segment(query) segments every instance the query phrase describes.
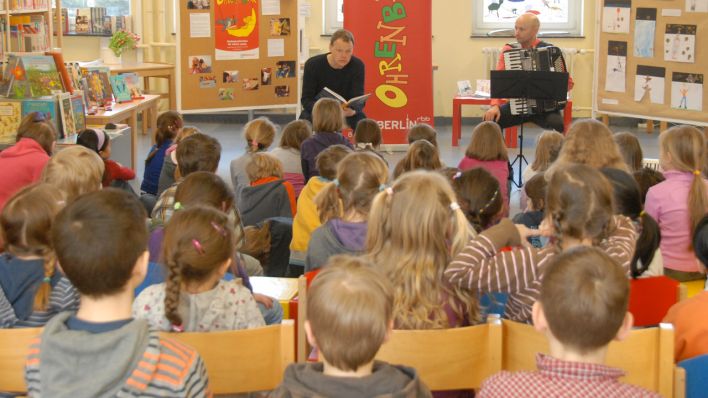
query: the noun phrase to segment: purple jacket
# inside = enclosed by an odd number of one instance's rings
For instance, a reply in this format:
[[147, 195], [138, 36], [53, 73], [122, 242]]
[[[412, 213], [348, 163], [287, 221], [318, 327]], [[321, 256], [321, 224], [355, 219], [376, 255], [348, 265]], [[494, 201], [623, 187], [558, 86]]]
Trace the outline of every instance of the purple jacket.
[[302, 171], [306, 182], [313, 176], [319, 176], [315, 161], [317, 155], [330, 146], [338, 144], [344, 145], [352, 149], [354, 148], [350, 141], [345, 138], [339, 133], [318, 132], [303, 142], [301, 146], [301, 153]]

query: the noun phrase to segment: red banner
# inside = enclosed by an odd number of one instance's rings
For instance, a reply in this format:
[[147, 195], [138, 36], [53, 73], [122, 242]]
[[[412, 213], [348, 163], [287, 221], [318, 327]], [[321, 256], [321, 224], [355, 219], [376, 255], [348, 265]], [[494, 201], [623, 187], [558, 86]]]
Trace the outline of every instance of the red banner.
[[383, 140], [385, 144], [400, 144], [407, 143], [406, 137], [407, 131], [413, 124], [423, 122], [433, 125], [432, 54], [432, 0], [344, 0], [344, 27], [353, 33], [355, 38], [355, 55], [361, 59], [366, 66], [365, 93], [373, 93], [366, 103], [365, 112], [368, 117], [377, 120], [383, 132]]

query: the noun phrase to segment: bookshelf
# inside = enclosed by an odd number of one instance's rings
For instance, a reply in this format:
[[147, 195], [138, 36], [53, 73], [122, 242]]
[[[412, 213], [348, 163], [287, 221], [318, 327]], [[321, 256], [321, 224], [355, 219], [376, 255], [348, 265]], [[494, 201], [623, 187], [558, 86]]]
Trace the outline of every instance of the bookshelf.
[[[50, 50], [54, 47], [52, 31], [53, 17], [51, 0], [0, 0], [0, 59], [5, 60], [8, 54], [27, 53], [43, 53]], [[62, 40], [61, 31], [57, 36], [57, 46], [61, 47]], [[61, 9], [61, 0], [56, 0], [57, 8]]]

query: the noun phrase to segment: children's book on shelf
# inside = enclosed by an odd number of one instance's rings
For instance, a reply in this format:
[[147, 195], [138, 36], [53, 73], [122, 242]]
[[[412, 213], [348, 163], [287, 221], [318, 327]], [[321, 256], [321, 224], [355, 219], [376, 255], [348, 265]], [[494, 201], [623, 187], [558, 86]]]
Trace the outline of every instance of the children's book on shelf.
[[5, 142], [10, 141], [14, 141], [21, 119], [21, 102], [17, 100], [3, 99], [0, 102], [0, 141]]
[[50, 51], [45, 54], [54, 57], [55, 64], [61, 78], [63, 85], [64, 89], [70, 93], [73, 93], [74, 87], [72, 80], [66, 67], [66, 63], [64, 61], [62, 53], [57, 51]]
[[75, 93], [70, 96], [72, 111], [74, 118], [75, 128], [77, 132], [80, 132], [86, 128], [86, 113], [84, 99], [83, 95], [78, 89]]
[[59, 133], [59, 138], [62, 138], [60, 129], [61, 125], [59, 121], [60, 117], [58, 110], [58, 102], [56, 96], [49, 96], [33, 99], [26, 99], [22, 100], [22, 111], [21, 115], [23, 118], [27, 115], [33, 112], [38, 112], [42, 114], [46, 120], [52, 123]]
[[11, 74], [8, 93], [7, 97], [18, 98], [33, 98], [51, 95], [63, 92], [64, 88], [62, 84], [62, 80], [52, 56], [30, 55], [11, 55], [8, 60], [8, 64], [11, 68], [10, 72]]
[[113, 75], [108, 77], [109, 78], [115, 100], [118, 103], [128, 102], [132, 101], [132, 97], [126, 83], [124, 76], [120, 75]]
[[61, 118], [63, 134], [62, 138], [68, 137], [72, 135], [77, 133], [76, 126], [72, 109], [71, 104], [71, 95], [67, 93], [59, 95], [60, 101], [59, 100]]
[[9, 51], [24, 52], [41, 52], [49, 50], [49, 35], [48, 22], [42, 14], [29, 14], [27, 15], [16, 15], [10, 16], [9, 22], [10, 40], [8, 48]]
[[102, 67], [90, 66], [90, 67], [81, 67], [82, 76], [86, 77], [88, 85], [87, 85], [89, 101], [90, 106], [94, 106], [104, 107], [109, 106], [112, 101], [112, 91], [109, 77], [110, 71], [108, 67]]
[[125, 81], [130, 94], [133, 99], [140, 99], [144, 98], [140, 84], [141, 84], [141, 80], [140, 76], [135, 73], [125, 73], [121, 74]]
[[82, 33], [87, 34], [91, 32], [91, 8], [80, 8], [76, 10], [75, 27], [75, 33]]
[[370, 96], [372, 94], [366, 94], [352, 98], [347, 100], [339, 94], [332, 90], [327, 87], [323, 87], [325, 88], [318, 94], [317, 98], [332, 98], [337, 100], [341, 103], [343, 107], [348, 107], [355, 106], [359, 104], [363, 105]]
[[9, 97], [11, 93], [11, 88], [17, 74], [22, 72], [21, 69], [18, 69], [19, 63], [19, 58], [15, 56], [10, 56], [6, 65], [4, 71], [2, 78], [0, 82], [0, 96]]

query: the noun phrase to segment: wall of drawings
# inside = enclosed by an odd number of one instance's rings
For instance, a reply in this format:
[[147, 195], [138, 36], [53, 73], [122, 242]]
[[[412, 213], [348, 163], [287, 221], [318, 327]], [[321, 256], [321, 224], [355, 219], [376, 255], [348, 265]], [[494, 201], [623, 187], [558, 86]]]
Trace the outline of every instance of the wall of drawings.
[[595, 55], [596, 69], [594, 109], [598, 113], [627, 115], [646, 119], [685, 122], [700, 125], [708, 125], [708, 110], [706, 103], [708, 88], [704, 83], [708, 73], [708, 0], [598, 0], [597, 5], [598, 24]]
[[299, 101], [298, 84], [298, 0], [178, 0], [180, 22], [178, 48], [178, 108], [183, 111], [229, 110], [259, 107], [264, 108], [296, 105]]

